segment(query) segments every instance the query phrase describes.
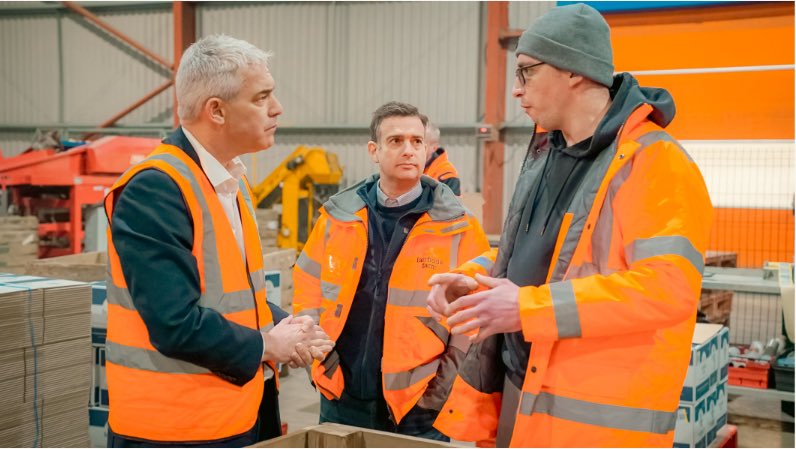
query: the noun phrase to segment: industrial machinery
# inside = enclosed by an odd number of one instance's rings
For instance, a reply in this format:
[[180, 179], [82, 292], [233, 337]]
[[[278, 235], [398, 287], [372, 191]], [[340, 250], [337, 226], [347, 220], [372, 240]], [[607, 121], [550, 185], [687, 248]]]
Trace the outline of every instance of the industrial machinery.
[[[117, 136], [109, 136], [69, 149], [56, 144], [49, 148], [32, 149], [17, 156], [5, 159], [0, 158], [0, 214], [36, 215], [39, 220], [39, 257], [50, 257], [84, 252], [84, 239], [104, 239], [104, 212], [101, 203], [109, 188], [128, 167], [144, 159], [160, 141], [156, 138]], [[97, 224], [93, 233], [84, 231], [84, 222]], [[102, 248], [86, 248], [93, 251]]]
[[335, 154], [318, 147], [299, 146], [267, 177], [257, 185], [253, 187], [254, 201], [260, 208], [269, 208], [281, 202], [281, 215], [277, 238], [277, 246], [284, 248], [294, 248], [300, 251], [308, 238], [318, 214], [318, 208], [332, 195], [337, 192], [343, 173]]

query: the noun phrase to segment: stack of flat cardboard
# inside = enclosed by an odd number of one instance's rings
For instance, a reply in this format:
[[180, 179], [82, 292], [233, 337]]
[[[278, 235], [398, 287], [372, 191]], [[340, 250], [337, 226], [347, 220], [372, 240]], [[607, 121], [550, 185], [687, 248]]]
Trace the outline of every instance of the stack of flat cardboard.
[[26, 263], [38, 259], [38, 219], [34, 216], [6, 216], [0, 218], [0, 272], [23, 273]]
[[267, 299], [273, 303], [278, 305], [286, 311], [292, 312], [293, 284], [292, 269], [297, 257], [296, 251], [292, 249], [284, 249], [266, 253], [264, 253], [264, 268], [266, 271], [266, 284], [268, 287], [269, 282], [274, 289], [267, 291]]
[[47, 447], [88, 447], [88, 417], [86, 406], [90, 383], [91, 342], [90, 331], [91, 309], [91, 290], [89, 285], [79, 282], [49, 279], [29, 276], [0, 275], [0, 390], [0, 399], [0, 447], [29, 447], [37, 445]]
[[277, 245], [277, 235], [279, 228], [279, 211], [276, 209], [255, 209], [256, 217], [263, 254], [268, 253], [278, 250]]

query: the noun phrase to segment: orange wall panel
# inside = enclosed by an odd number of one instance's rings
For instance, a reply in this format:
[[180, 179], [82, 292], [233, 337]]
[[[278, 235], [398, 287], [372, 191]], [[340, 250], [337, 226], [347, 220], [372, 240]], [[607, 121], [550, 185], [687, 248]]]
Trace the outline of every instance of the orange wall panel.
[[677, 110], [674, 121], [667, 129], [676, 138], [686, 140], [781, 139], [794, 139], [794, 74], [793, 70], [774, 71], [717, 73], [678, 75], [637, 75], [640, 85], [665, 88], [672, 94]]
[[[700, 8], [686, 8], [658, 13], [609, 14], [605, 17], [611, 25], [616, 71], [635, 71], [779, 65], [794, 65], [794, 3], [762, 3], [756, 4]], [[774, 71], [652, 75], [637, 75], [641, 86], [664, 87], [673, 94], [678, 111], [670, 132], [679, 138], [697, 140], [794, 139], [794, 70]]]
[[770, 209], [716, 208], [714, 212], [714, 222], [712, 228], [710, 242], [708, 249], [714, 250], [737, 252], [738, 267], [753, 268], [760, 268], [765, 261], [773, 261], [794, 262], [794, 214], [792, 210]]

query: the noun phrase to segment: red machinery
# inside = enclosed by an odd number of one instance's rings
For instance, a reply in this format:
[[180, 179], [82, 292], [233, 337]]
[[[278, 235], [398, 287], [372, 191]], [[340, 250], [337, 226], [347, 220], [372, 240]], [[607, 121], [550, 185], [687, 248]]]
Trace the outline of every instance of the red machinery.
[[108, 136], [75, 148], [61, 152], [51, 148], [30, 151], [8, 159], [0, 159], [0, 187], [11, 205], [22, 215], [36, 215], [39, 219], [39, 257], [51, 257], [60, 255], [81, 253], [83, 249], [83, 207], [100, 204], [109, 188], [128, 167], [144, 159], [159, 144], [159, 139], [121, 136]]

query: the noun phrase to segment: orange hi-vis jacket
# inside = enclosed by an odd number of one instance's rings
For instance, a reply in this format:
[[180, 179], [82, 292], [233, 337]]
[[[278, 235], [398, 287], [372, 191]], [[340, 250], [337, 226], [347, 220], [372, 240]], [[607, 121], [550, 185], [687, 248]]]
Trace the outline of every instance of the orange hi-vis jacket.
[[[506, 425], [511, 447], [672, 447], [679, 397], [686, 374], [713, 209], [704, 181], [694, 161], [669, 134], [647, 117], [653, 108], [645, 103], [629, 115], [614, 143], [599, 154], [564, 216], [545, 285], [519, 288], [519, 310], [524, 338], [532, 344], [516, 415], [499, 417], [501, 392], [484, 390], [479, 381], [499, 371], [499, 347], [489, 346], [492, 336], [480, 348], [473, 346], [434, 427], [456, 439], [489, 440]], [[487, 273], [504, 278], [529, 188], [541, 177], [543, 158], [526, 160], [506, 221], [500, 246], [459, 267], [466, 274]], [[472, 354], [482, 356], [473, 364]]]
[[449, 160], [447, 153], [444, 149], [440, 148], [429, 163], [424, 170], [424, 174], [442, 183], [448, 184], [454, 191], [455, 194], [460, 195], [459, 175], [457, 170], [453, 164]]
[[[428, 280], [433, 274], [447, 272], [488, 249], [488, 241], [479, 224], [463, 207], [449, 189], [440, 188], [436, 181], [424, 176], [421, 182], [434, 188], [432, 208], [424, 213], [409, 232], [389, 278], [381, 365], [383, 393], [396, 424], [418, 403], [425, 408], [439, 410], [446, 398], [460, 361], [468, 351], [469, 341], [466, 335], [451, 336], [448, 328], [433, 319], [426, 308], [426, 300], [429, 290]], [[323, 207], [319, 218], [294, 268], [294, 313], [312, 316], [335, 342], [341, 335], [353, 302], [366, 256], [368, 241], [368, 216], [366, 204], [355, 192], [365, 182], [373, 182], [379, 175], [370, 178], [333, 197]], [[339, 356], [334, 350], [320, 363], [316, 361], [312, 367], [312, 378], [319, 391], [330, 400], [339, 399], [345, 387]], [[424, 394], [432, 381], [447, 386], [433, 389], [446, 394]]]
[[[152, 345], [146, 324], [137, 310], [122, 270], [125, 261], [119, 259], [108, 227], [109, 258], [107, 346], [106, 371], [110, 402], [109, 424], [115, 433], [128, 437], [159, 441], [210, 441], [238, 435], [248, 431], [255, 425], [263, 392], [263, 369], [262, 364], [254, 377], [242, 386], [236, 385], [203, 367], [163, 355]], [[201, 295], [196, 303], [199, 307], [216, 311], [229, 321], [255, 330], [266, 331], [273, 327], [271, 313], [266, 303], [263, 261], [251, 197], [252, 193], [246, 181], [242, 179], [237, 199], [241, 216], [246, 256], [244, 262], [226, 215], [214, 189], [200, 167], [180, 148], [162, 143], [145, 160], [129, 169], [112, 187], [104, 202], [107, 215], [112, 221], [115, 198], [133, 177], [143, 170], [154, 169], [168, 175], [179, 187], [193, 223], [193, 245], [192, 254], [195, 259], [201, 285]]]

